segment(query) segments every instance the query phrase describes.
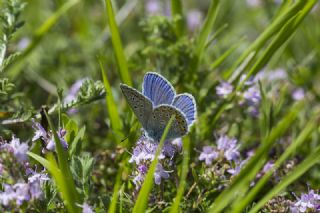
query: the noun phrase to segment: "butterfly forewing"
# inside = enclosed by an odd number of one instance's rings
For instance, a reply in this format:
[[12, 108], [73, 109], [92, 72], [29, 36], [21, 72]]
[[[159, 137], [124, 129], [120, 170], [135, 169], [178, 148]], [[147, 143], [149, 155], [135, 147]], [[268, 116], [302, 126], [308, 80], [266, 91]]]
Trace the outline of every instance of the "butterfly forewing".
[[121, 84], [120, 87], [127, 101], [140, 122], [143, 128], [146, 128], [147, 124], [152, 112], [152, 105], [151, 101], [135, 89], [124, 84]]
[[162, 104], [170, 104], [172, 103], [175, 96], [175, 92], [172, 86], [165, 78], [160, 75], [156, 73], [151, 72], [147, 72], [144, 78], [143, 85], [143, 92], [142, 90], [143, 95], [147, 96], [152, 102], [154, 107], [155, 107]]
[[165, 128], [169, 121], [172, 115], [176, 115], [174, 120], [167, 136], [167, 139], [171, 139], [180, 137], [188, 133], [188, 125], [186, 120], [185, 117], [181, 111], [174, 107], [169, 105], [161, 105], [157, 107], [153, 110], [153, 111], [147, 125], [146, 130], [149, 135], [148, 136], [153, 138], [159, 141], [163, 133]]
[[196, 117], [196, 104], [194, 99], [192, 95], [185, 93], [186, 94], [182, 94], [178, 95], [174, 98], [173, 105], [182, 111], [186, 117], [189, 126], [190, 125], [194, 122], [194, 121]]

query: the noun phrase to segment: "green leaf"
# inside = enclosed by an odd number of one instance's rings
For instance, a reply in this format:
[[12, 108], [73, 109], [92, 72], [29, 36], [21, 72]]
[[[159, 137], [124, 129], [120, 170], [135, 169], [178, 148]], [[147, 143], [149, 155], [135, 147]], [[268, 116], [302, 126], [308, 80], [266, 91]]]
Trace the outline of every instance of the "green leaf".
[[75, 155], [79, 155], [81, 150], [81, 140], [83, 139], [85, 132], [86, 128], [85, 126], [81, 128], [78, 132], [76, 136], [72, 142], [70, 147], [69, 150], [69, 155], [71, 156]]
[[183, 194], [185, 190], [186, 182], [187, 175], [189, 167], [190, 149], [190, 139], [189, 137], [185, 137], [183, 140], [183, 158], [182, 167], [181, 171], [180, 182], [174, 202], [171, 207], [170, 212], [171, 213], [178, 213], [179, 211], [179, 207]]
[[115, 16], [112, 7], [111, 1], [109, 0], [105, 0], [106, 6], [106, 11], [108, 18], [109, 27], [110, 29], [112, 42], [116, 57], [119, 69], [119, 72], [122, 82], [132, 87], [132, 83], [128, 68], [128, 67], [121, 41], [117, 24], [115, 20]]
[[209, 10], [203, 25], [200, 32], [199, 36], [197, 40], [196, 47], [196, 54], [191, 70], [196, 70], [197, 67], [201, 60], [202, 55], [204, 52], [208, 37], [209, 37], [210, 33], [213, 29], [212, 29], [218, 12], [218, 8], [220, 0], [212, 0], [210, 6]]
[[121, 181], [122, 169], [121, 167], [118, 171], [117, 177], [116, 178], [116, 182], [114, 186], [114, 190], [113, 191], [111, 203], [108, 209], [108, 212], [111, 213], [115, 213], [117, 212], [116, 209], [117, 202], [119, 193], [121, 192], [119, 192]]
[[59, 189], [61, 189], [61, 193], [64, 195], [63, 198], [70, 212], [80, 212], [80, 208], [75, 204], [81, 204], [78, 193], [76, 190], [75, 184], [69, 166], [68, 157], [68, 153], [63, 148], [59, 138], [51, 120], [51, 119], [48, 115], [46, 111], [45, 114], [50, 128], [54, 137], [55, 145], [58, 158], [59, 169], [61, 170], [63, 177], [62, 177], [65, 184], [61, 185], [62, 184], [58, 178], [56, 181], [58, 185]]
[[225, 61], [227, 57], [231, 55], [241, 43], [242, 41], [243, 43], [243, 38], [238, 41], [238, 42], [234, 44], [225, 52], [210, 65], [210, 68], [213, 69], [217, 68], [219, 66]]
[[177, 36], [181, 37], [184, 34], [185, 30], [185, 18], [183, 14], [183, 10], [182, 1], [180, 0], [171, 0], [171, 7], [172, 17], [179, 17], [179, 18], [176, 22], [175, 28]]
[[49, 172], [53, 174], [57, 174], [61, 173], [60, 169], [53, 163], [46, 159], [34, 153], [30, 152], [26, 153], [31, 157], [37, 161], [46, 168]]
[[56, 164], [54, 156], [53, 156], [51, 152], [46, 155], [47, 159], [44, 158], [36, 154], [29, 152], [28, 151], [28, 155], [33, 158], [41, 164], [49, 171], [51, 175], [54, 179], [61, 194], [67, 208], [69, 212], [74, 213], [81, 213], [80, 208], [76, 206], [77, 202], [73, 199], [76, 199], [71, 197], [70, 198], [69, 183], [66, 179], [62, 171], [59, 169], [57, 164]]
[[100, 62], [100, 66], [103, 79], [104, 86], [107, 94], [105, 98], [106, 100], [106, 104], [110, 121], [111, 127], [113, 131], [116, 135], [114, 138], [119, 143], [124, 136], [122, 132], [121, 133], [122, 125], [120, 117], [118, 110], [118, 107], [114, 99], [110, 84], [105, 73], [105, 71], [101, 61], [98, 62]]

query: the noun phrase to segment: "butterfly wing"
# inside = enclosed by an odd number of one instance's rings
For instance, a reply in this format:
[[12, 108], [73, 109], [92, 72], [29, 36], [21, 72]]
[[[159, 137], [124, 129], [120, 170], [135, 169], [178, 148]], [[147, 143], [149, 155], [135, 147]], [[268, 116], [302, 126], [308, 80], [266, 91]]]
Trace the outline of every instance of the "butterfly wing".
[[171, 84], [162, 76], [156, 73], [152, 72], [148, 72], [144, 77], [144, 79], [142, 89], [142, 94], [149, 98], [152, 102], [154, 107], [155, 107], [162, 104], [172, 104], [173, 100], [175, 96], [175, 91]]
[[127, 101], [140, 122], [143, 128], [146, 128], [147, 124], [152, 112], [152, 105], [151, 101], [138, 91], [135, 89], [124, 84], [120, 84], [120, 87]]
[[196, 103], [193, 96], [191, 94], [186, 93], [178, 95], [174, 98], [173, 105], [174, 106], [182, 111], [186, 117], [188, 125], [190, 126], [195, 121], [196, 117]]
[[159, 141], [163, 133], [165, 128], [169, 121], [172, 115], [175, 115], [175, 118], [169, 131], [167, 137], [167, 139], [172, 139], [180, 137], [188, 133], [188, 126], [187, 121], [183, 113], [178, 109], [172, 106], [168, 105], [164, 104], [166, 105], [161, 105], [155, 108], [152, 113], [150, 119], [146, 128], [147, 135], [157, 141]]

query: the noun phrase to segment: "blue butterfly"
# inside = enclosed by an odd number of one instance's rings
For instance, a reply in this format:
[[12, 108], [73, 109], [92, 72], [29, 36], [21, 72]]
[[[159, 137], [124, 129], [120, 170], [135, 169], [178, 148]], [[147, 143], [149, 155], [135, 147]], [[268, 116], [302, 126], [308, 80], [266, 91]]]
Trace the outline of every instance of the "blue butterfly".
[[142, 86], [142, 93], [131, 87], [125, 84], [120, 84], [120, 87], [127, 101], [140, 122], [147, 136], [155, 141], [159, 141], [168, 122], [173, 114], [175, 118], [166, 138], [169, 139], [174, 139], [185, 135], [188, 133], [191, 126], [194, 122], [196, 118], [196, 103], [193, 96], [191, 94], [185, 93], [177, 95], [172, 85], [161, 75], [153, 72], [149, 72], [144, 76], [144, 80]]

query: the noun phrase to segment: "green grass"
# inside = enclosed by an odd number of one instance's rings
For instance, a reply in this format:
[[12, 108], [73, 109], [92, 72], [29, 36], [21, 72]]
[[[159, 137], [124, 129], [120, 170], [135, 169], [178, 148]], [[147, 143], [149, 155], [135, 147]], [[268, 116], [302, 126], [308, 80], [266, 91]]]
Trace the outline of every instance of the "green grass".
[[[30, 146], [28, 165], [38, 173], [43, 167], [52, 179], [44, 185], [42, 200], [31, 200], [19, 208], [13, 200], [7, 208], [0, 205], [0, 210], [52, 212], [81, 212], [80, 206], [87, 202], [96, 212], [257, 212], [276, 212], [280, 209], [271, 209], [270, 200], [276, 202], [278, 197], [294, 204], [300, 195], [311, 189], [318, 189], [320, 173], [316, 165], [320, 159], [318, 115], [320, 68], [320, 46], [318, 40], [320, 33], [318, 0], [284, 1], [280, 4], [270, 1], [263, 1], [260, 6], [252, 6], [243, 1], [220, 0], [200, 1], [183, 0], [157, 1], [120, 1], [108, 0], [97, 2], [72, 0], [68, 1], [31, 1], [22, 9], [23, 4], [17, 0], [0, 1], [0, 143], [9, 143], [13, 135]], [[125, 83], [140, 91], [144, 74], [149, 71], [158, 72], [168, 79], [178, 93], [191, 93], [195, 98], [197, 105], [197, 121], [186, 136], [182, 137], [183, 149], [170, 158], [158, 159], [168, 132], [174, 118], [170, 119], [163, 134], [154, 159], [141, 161], [150, 168], [139, 190], [133, 181], [139, 165], [128, 161], [144, 131], [127, 104], [118, 83]], [[209, 166], [198, 158], [204, 146], [210, 146], [216, 151], [218, 138], [225, 135], [238, 140], [236, 150], [240, 153], [237, 160], [227, 160], [222, 150]], [[2, 151], [0, 156], [4, 169], [0, 193], [4, 192], [4, 184], [12, 184], [29, 180], [15, 160], [13, 153]], [[56, 146], [56, 152], [42, 152], [47, 144], [42, 140], [33, 141], [32, 117], [40, 122], [48, 120], [48, 131], [52, 131]], [[74, 83], [83, 78], [92, 79], [74, 97], [73, 103], [65, 104], [65, 98], [75, 93], [71, 88]], [[188, 29], [190, 10], [198, 10], [202, 15], [201, 24], [195, 29]], [[162, 180], [159, 186], [154, 184], [154, 173], [159, 162], [168, 173], [170, 178]], [[218, 96], [216, 88], [223, 80], [233, 85], [233, 91], [225, 98]], [[251, 88], [256, 88], [261, 97], [256, 103], [249, 103], [245, 94]], [[69, 145], [68, 151], [63, 148], [56, 132], [59, 126], [67, 131], [65, 138]], [[228, 172], [246, 160], [238, 175], [233, 175]], [[266, 172], [261, 172], [266, 162], [274, 162], [273, 168]], [[301, 88], [305, 93], [301, 101], [293, 94]], [[253, 117], [249, 110], [254, 106], [260, 113]], [[47, 115], [39, 113], [40, 109], [49, 108]], [[9, 167], [5, 164], [9, 160]]]

